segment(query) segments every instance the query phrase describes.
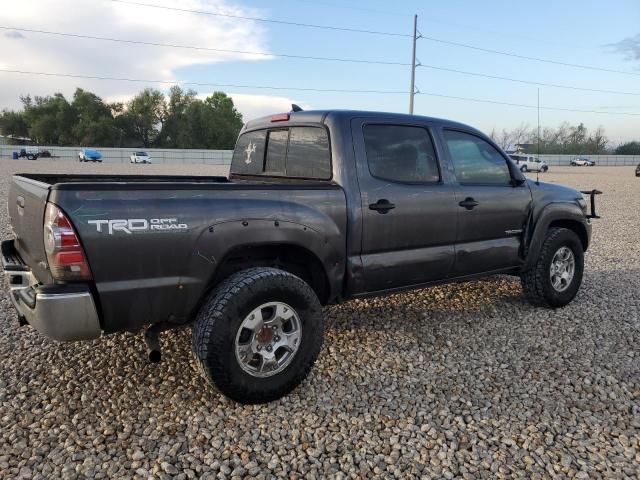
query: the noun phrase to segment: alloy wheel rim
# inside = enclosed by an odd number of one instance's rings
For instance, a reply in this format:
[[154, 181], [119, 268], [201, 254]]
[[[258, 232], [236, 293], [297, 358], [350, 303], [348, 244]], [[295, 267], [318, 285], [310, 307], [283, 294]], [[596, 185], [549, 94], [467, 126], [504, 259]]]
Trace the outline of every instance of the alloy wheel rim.
[[255, 377], [262, 378], [272, 376], [281, 372], [291, 363], [299, 348], [302, 336], [302, 324], [296, 311], [286, 303], [280, 302], [268, 302], [252, 310], [243, 320], [237, 332], [235, 342], [235, 352], [236, 358], [242, 370]]
[[575, 274], [575, 257], [571, 249], [567, 246], [563, 246], [558, 249], [554, 255], [550, 267], [550, 278], [552, 286], [557, 292], [564, 292], [571, 284]]

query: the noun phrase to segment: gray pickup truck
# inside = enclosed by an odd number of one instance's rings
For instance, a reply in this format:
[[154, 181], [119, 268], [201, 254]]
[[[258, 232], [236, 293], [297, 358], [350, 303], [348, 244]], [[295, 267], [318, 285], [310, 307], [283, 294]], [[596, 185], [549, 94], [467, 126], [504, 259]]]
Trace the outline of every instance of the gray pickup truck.
[[571, 302], [580, 287], [594, 213], [578, 190], [527, 179], [501, 149], [479, 131], [459, 123], [421, 116], [353, 111], [294, 111], [249, 122], [242, 130], [233, 155], [230, 177], [139, 176], [23, 174], [13, 176], [9, 194], [9, 211], [15, 238], [2, 242], [2, 262], [19, 320], [51, 338], [64, 341], [94, 339], [104, 334], [144, 329], [151, 361], [160, 360], [159, 332], [193, 323], [193, 353], [204, 374], [223, 393], [241, 403], [269, 402], [288, 393], [306, 377], [320, 351], [323, 338], [322, 305], [499, 273], [519, 276], [527, 299], [534, 305], [556, 308]]

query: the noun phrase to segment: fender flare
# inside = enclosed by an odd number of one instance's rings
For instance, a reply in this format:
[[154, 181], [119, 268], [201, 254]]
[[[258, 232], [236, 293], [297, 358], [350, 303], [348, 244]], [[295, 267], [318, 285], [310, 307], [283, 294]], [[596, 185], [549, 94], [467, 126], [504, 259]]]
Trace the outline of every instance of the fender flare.
[[525, 262], [521, 270], [525, 271], [532, 267], [537, 259], [548, 230], [551, 224], [555, 221], [567, 221], [580, 225], [583, 230], [587, 242], [585, 246], [586, 251], [590, 235], [590, 226], [588, 225], [584, 214], [578, 205], [572, 202], [555, 202], [547, 205], [542, 209], [534, 220], [532, 227], [528, 228], [532, 233], [526, 236], [527, 241], [525, 245]]
[[195, 243], [191, 254], [187, 261], [188, 265], [187, 270], [192, 284], [200, 286], [184, 300], [191, 306], [200, 299], [229, 253], [238, 248], [247, 247], [278, 246], [290, 246], [305, 249], [317, 258], [322, 266], [328, 282], [330, 297], [340, 294], [344, 277], [346, 257], [336, 240], [341, 238], [337, 226], [326, 224], [327, 230], [320, 231], [304, 224], [283, 220], [246, 218], [223, 221], [213, 224], [204, 229]]

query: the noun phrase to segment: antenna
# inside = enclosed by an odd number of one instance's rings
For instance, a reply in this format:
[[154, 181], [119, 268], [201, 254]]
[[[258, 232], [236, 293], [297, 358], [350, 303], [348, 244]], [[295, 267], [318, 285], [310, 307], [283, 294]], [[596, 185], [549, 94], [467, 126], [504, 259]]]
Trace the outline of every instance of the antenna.
[[[537, 160], [540, 161], [540, 87], [537, 90]], [[539, 174], [540, 170], [538, 166], [536, 173], [536, 183], [539, 184]]]

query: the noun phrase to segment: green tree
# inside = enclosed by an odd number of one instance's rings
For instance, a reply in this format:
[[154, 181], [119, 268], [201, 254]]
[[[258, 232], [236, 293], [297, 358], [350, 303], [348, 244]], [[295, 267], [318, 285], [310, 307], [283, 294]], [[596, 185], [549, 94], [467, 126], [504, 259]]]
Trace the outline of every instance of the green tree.
[[128, 103], [126, 113], [123, 115], [127, 117], [126, 123], [131, 129], [130, 134], [145, 147], [149, 147], [154, 143], [158, 136], [166, 117], [167, 107], [164, 95], [158, 90], [147, 88], [137, 95]]
[[242, 115], [236, 109], [232, 99], [223, 92], [214, 92], [211, 96], [207, 97], [204, 102], [211, 112], [211, 128], [208, 133], [207, 148], [222, 149], [233, 149], [239, 132], [243, 125]]
[[111, 107], [103, 102], [101, 98], [94, 94], [79, 88], [75, 90], [72, 108], [75, 110], [77, 121], [72, 130], [76, 139], [81, 146], [102, 145], [109, 146], [117, 144], [121, 137], [121, 133], [115, 124]]
[[615, 153], [619, 155], [640, 155], [640, 141], [633, 141], [622, 144], [615, 149]]
[[23, 112], [18, 112], [6, 110], [3, 110], [0, 116], [0, 133], [5, 136], [24, 137], [28, 137], [28, 125], [25, 120]]
[[74, 110], [61, 93], [57, 93], [52, 96], [42, 97], [36, 96], [33, 100], [29, 97], [23, 97], [25, 123], [27, 123], [29, 136], [35, 141], [41, 144], [62, 145], [71, 145], [76, 143], [72, 130], [76, 120]]
[[190, 107], [195, 101], [196, 92], [192, 90], [184, 91], [176, 85], [170, 88], [169, 93], [166, 119], [159, 137], [159, 142], [162, 146], [170, 148], [189, 148], [193, 146], [193, 141], [187, 117]]

